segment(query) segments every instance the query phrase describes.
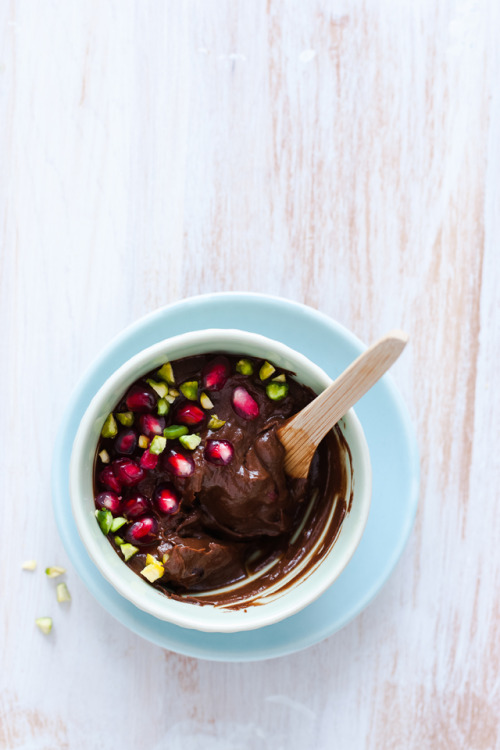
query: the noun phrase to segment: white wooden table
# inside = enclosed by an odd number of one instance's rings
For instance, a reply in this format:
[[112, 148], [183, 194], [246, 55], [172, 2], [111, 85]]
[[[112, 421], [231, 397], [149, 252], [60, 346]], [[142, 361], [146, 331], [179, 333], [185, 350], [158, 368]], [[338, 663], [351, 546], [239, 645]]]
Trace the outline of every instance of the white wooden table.
[[[0, 377], [1, 598], [0, 747], [30, 750], [136, 748], [187, 750], [488, 749], [500, 747], [500, 531], [498, 425], [500, 186], [500, 6], [497, 0], [286, 0], [14, 1], [0, 3], [0, 162], [1, 166]], [[51, 508], [50, 467], [55, 432], [76, 378], [113, 335], [145, 313], [184, 296], [216, 290], [252, 290], [282, 295], [311, 305], [339, 320], [367, 342], [395, 325], [409, 330], [412, 345], [393, 371], [417, 426], [422, 456], [422, 494], [415, 530], [393, 576], [373, 604], [343, 631], [306, 652], [269, 662], [226, 666], [168, 654], [127, 631], [95, 602], [71, 568], [58, 537]], [[66, 566], [72, 605], [58, 605], [41, 569], [54, 562]], [[55, 618], [52, 635], [45, 637], [33, 626], [35, 617], [48, 612]], [[33, 556], [40, 562], [36, 573], [22, 572], [20, 563]]]

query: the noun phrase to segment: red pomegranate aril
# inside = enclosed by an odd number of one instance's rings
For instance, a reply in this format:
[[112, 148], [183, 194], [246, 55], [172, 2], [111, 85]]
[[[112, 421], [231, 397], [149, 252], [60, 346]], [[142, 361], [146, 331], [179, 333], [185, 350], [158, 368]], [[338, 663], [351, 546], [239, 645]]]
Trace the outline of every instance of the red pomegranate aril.
[[260, 411], [257, 403], [255, 400], [246, 389], [240, 386], [234, 389], [232, 396], [232, 406], [237, 415], [247, 420], [252, 420], [259, 416]]
[[211, 463], [223, 466], [228, 465], [233, 460], [234, 454], [234, 449], [232, 443], [226, 440], [207, 440], [204, 452], [205, 459]]
[[159, 455], [151, 453], [147, 448], [142, 455], [140, 461], [140, 466], [144, 469], [151, 470], [156, 468], [159, 460]]
[[189, 403], [185, 403], [178, 407], [175, 413], [175, 422], [182, 425], [193, 426], [199, 426], [205, 421], [206, 417], [205, 413], [201, 408], [194, 404]]
[[133, 486], [139, 483], [143, 479], [145, 478], [145, 470], [134, 461], [127, 458], [120, 458], [112, 463], [111, 466], [116, 476], [121, 483], [126, 486]]
[[182, 478], [189, 477], [194, 473], [195, 467], [195, 463], [191, 456], [185, 454], [174, 450], [173, 450], [165, 455], [164, 461], [166, 469], [172, 473], [175, 476]]
[[164, 417], [147, 414], [143, 414], [140, 418], [139, 423], [140, 427], [140, 431], [148, 437], [151, 437], [155, 435], [163, 435], [163, 431], [165, 428], [166, 423]]
[[150, 511], [150, 503], [147, 497], [139, 493], [134, 493], [123, 503], [122, 513], [129, 519], [136, 519]]
[[214, 391], [218, 391], [222, 389], [230, 375], [231, 371], [231, 367], [228, 359], [224, 356], [220, 356], [215, 358], [206, 364], [202, 371], [202, 385], [204, 390]]
[[154, 543], [156, 541], [156, 537], [158, 530], [158, 523], [154, 517], [144, 517], [132, 524], [127, 530], [125, 536], [126, 540], [134, 545], [143, 546]]
[[117, 493], [120, 493], [122, 489], [122, 485], [121, 482], [115, 474], [113, 467], [109, 465], [102, 470], [99, 475], [99, 481], [105, 486], [109, 489]]
[[125, 399], [128, 411], [137, 412], [150, 412], [154, 410], [157, 404], [158, 396], [150, 386], [146, 384], [134, 384], [129, 390]]
[[137, 445], [137, 437], [136, 433], [132, 430], [127, 430], [125, 431], [121, 431], [117, 436], [114, 441], [114, 446], [117, 452], [123, 455], [131, 455], [134, 451]]
[[155, 505], [162, 514], [171, 515], [175, 514], [179, 510], [180, 504], [180, 497], [173, 486], [168, 484], [161, 484], [156, 489], [153, 498]]
[[96, 496], [95, 501], [96, 506], [99, 508], [111, 511], [112, 515], [116, 515], [120, 512], [121, 506], [121, 498], [114, 492], [108, 491], [100, 493]]

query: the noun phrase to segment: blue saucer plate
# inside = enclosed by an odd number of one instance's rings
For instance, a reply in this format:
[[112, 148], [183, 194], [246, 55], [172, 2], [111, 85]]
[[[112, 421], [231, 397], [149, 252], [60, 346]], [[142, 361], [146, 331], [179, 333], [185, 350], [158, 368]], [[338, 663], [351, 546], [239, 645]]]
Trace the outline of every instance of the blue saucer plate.
[[373, 475], [373, 495], [369, 518], [362, 541], [348, 565], [334, 584], [319, 599], [297, 614], [279, 623], [254, 631], [231, 634], [204, 633], [175, 626], [148, 615], [120, 596], [101, 575], [90, 559], [79, 537], [72, 514], [68, 489], [71, 447], [80, 421], [93, 396], [113, 371], [142, 349], [170, 336], [205, 328], [239, 328], [259, 333], [281, 341], [310, 358], [334, 378], [365, 348], [355, 336], [333, 320], [313, 309], [285, 299], [247, 293], [220, 293], [186, 299], [158, 310], [131, 325], [110, 343], [83, 376], [73, 393], [62, 421], [55, 447], [53, 465], [53, 504], [58, 528], [67, 552], [76, 570], [90, 591], [108, 612], [135, 633], [160, 646], [184, 655], [219, 661], [256, 661], [290, 654], [317, 643], [336, 632], [361, 612], [380, 590], [393, 570], [411, 531], [418, 501], [419, 471], [417, 442], [406, 407], [391, 377], [387, 374], [354, 408], [364, 429], [371, 456]]

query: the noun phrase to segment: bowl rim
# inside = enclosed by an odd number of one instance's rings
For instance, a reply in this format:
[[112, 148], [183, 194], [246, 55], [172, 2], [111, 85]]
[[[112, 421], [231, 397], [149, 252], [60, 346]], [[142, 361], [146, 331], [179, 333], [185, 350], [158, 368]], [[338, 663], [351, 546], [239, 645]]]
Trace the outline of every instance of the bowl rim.
[[[351, 559], [360, 542], [367, 522], [371, 499], [372, 474], [369, 451], [362, 427], [353, 409], [344, 416], [354, 433], [363, 468], [362, 492], [358, 493], [356, 501], [362, 510], [348, 549], [335, 569], [335, 575], [321, 581], [314, 570], [300, 586], [292, 586], [295, 597], [285, 594], [277, 601], [251, 608], [253, 617], [249, 618], [245, 609], [229, 611], [204, 605], [199, 607], [169, 599], [144, 581], [117, 557], [125, 577], [129, 572], [139, 581], [144, 597], [130, 590], [124, 579], [107, 565], [91, 536], [86, 533], [88, 515], [83, 508], [87, 499], [80, 490], [78, 473], [83, 450], [91, 426], [102, 403], [124, 389], [139, 377], [137, 371], [147, 372], [155, 355], [187, 345], [211, 345], [203, 351], [224, 351], [224, 341], [228, 342], [236, 337], [241, 341], [241, 351], [245, 351], [245, 344], [258, 344], [264, 348], [271, 348], [280, 358], [289, 358], [294, 364], [288, 369], [297, 370], [299, 377], [304, 370], [324, 383], [325, 388], [332, 380], [325, 371], [300, 352], [277, 340], [253, 332], [235, 328], [211, 328], [185, 332], [159, 341], [138, 352], [111, 373], [91, 399], [80, 422], [72, 447], [69, 471], [69, 484], [72, 512], [79, 535], [90, 558], [99, 571], [117, 592], [137, 607], [158, 619], [186, 628], [193, 628], [200, 631], [225, 633], [243, 631], [271, 625], [292, 615], [312, 603], [335, 581]], [[216, 624], [205, 617], [196, 616], [206, 612], [207, 607], [222, 616]], [[279, 601], [278, 614], [270, 609]], [[177, 354], [170, 357], [172, 361], [186, 355]], [[156, 601], [151, 598], [151, 592], [158, 594]]]

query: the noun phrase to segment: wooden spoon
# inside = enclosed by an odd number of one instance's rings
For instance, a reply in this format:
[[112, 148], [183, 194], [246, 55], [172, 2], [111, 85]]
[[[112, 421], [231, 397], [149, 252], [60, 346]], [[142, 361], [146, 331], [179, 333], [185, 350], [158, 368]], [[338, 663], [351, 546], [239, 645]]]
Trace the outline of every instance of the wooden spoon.
[[324, 391], [303, 409], [289, 419], [278, 429], [277, 434], [286, 451], [285, 470], [291, 477], [302, 478], [307, 477], [313, 456], [320, 442], [326, 434], [339, 420], [382, 376], [392, 365], [400, 355], [408, 340], [408, 335], [402, 331], [394, 330], [384, 336], [365, 351]]

